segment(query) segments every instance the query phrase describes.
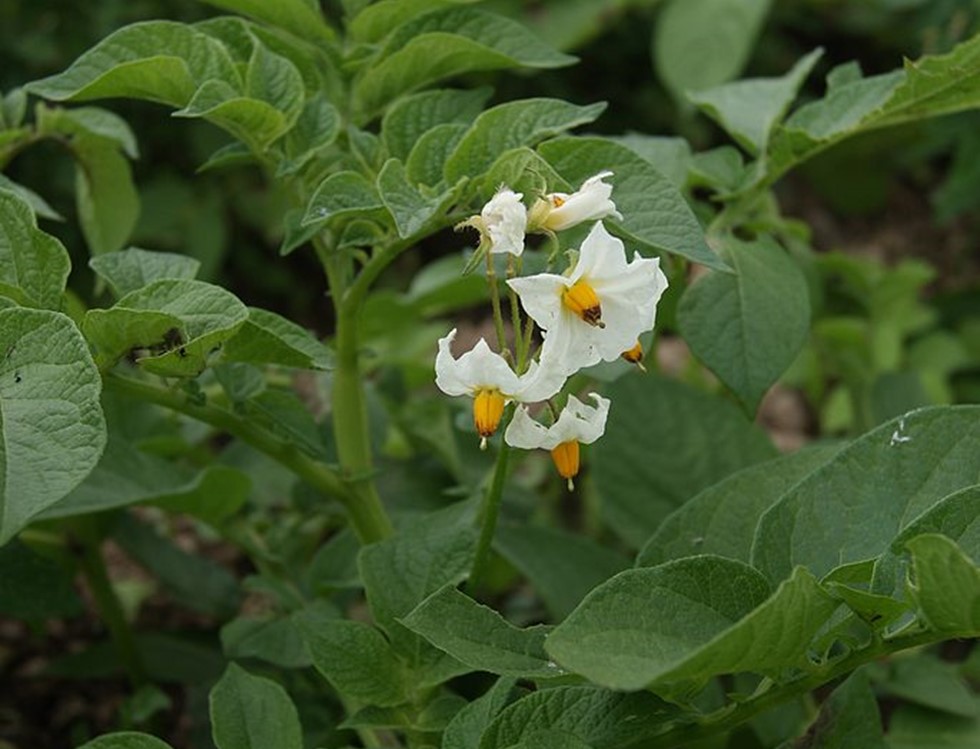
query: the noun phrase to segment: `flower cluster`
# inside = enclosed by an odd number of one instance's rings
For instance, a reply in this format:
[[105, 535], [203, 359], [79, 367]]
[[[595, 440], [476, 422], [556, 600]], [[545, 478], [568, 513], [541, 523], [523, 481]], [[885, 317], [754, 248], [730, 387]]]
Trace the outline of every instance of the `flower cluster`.
[[[592, 443], [603, 434], [611, 401], [591, 392], [592, 407], [570, 394], [560, 414], [550, 402], [562, 389], [568, 377], [583, 368], [622, 357], [641, 366], [643, 352], [638, 337], [654, 326], [657, 303], [668, 285], [657, 258], [642, 258], [638, 253], [628, 262], [624, 244], [605, 229], [602, 218], [623, 219], [611, 198], [612, 186], [604, 181], [613, 174], [606, 170], [586, 180], [575, 194], [551, 193], [536, 199], [528, 210], [522, 201], [524, 196], [503, 186], [478, 214], [463, 224], [478, 229], [486, 258], [501, 353], [495, 353], [483, 338], [468, 352], [455, 359], [450, 351], [456, 329], [440, 340], [435, 365], [437, 387], [450, 396], [472, 396], [474, 422], [483, 447], [498, 428], [508, 402], [526, 404], [547, 401], [555, 421], [547, 427], [533, 419], [525, 405], [518, 406], [503, 439], [517, 449], [549, 449], [560, 474], [570, 485], [579, 468], [579, 445]], [[596, 222], [578, 249], [576, 260], [560, 274], [548, 272], [520, 277], [520, 266], [527, 232], [554, 236], [556, 232], [590, 221]], [[493, 261], [494, 254], [508, 255], [508, 288], [516, 322], [521, 316], [517, 304], [537, 327], [543, 340], [535, 358], [529, 355], [533, 331], [529, 326], [514, 325], [514, 350], [506, 349]]]

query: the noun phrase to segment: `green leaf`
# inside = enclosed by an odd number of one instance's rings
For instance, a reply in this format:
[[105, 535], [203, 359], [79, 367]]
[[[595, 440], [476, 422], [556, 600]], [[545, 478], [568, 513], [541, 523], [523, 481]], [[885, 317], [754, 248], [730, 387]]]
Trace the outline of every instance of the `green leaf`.
[[147, 734], [134, 732], [119, 732], [102, 736], [85, 743], [78, 749], [171, 749], [170, 745], [155, 737]]
[[783, 117], [796, 96], [800, 87], [822, 54], [822, 49], [818, 48], [798, 61], [791, 70], [782, 77], [746, 79], [703, 90], [687, 93], [687, 98], [728, 132], [741, 146], [754, 156], [764, 152], [773, 128]]
[[95, 466], [105, 446], [106, 428], [100, 403], [101, 379], [89, 353], [87, 344], [69, 318], [58, 313], [20, 308], [0, 309], [0, 478], [0, 545], [4, 544], [36, 515], [52, 505], [74, 488]]
[[880, 669], [872, 672], [877, 678], [878, 688], [888, 694], [924, 707], [931, 708], [952, 715], [969, 718], [976, 718], [980, 709], [980, 704], [959, 672], [959, 664], [949, 663], [923, 651], [892, 658], [880, 665]]
[[691, 147], [683, 137], [655, 136], [633, 133], [622, 136], [614, 136], [607, 139], [629, 148], [644, 159], [669, 180], [676, 188], [681, 189], [685, 186], [692, 156]]
[[730, 237], [725, 240], [723, 255], [735, 270], [735, 274], [710, 272], [687, 288], [680, 301], [677, 313], [680, 331], [696, 357], [710, 369], [736, 394], [748, 413], [754, 414], [763, 395], [793, 362], [807, 340], [810, 321], [810, 303], [806, 279], [796, 262], [772, 238], [761, 236], [750, 243]]
[[332, 144], [340, 133], [341, 115], [322, 93], [318, 93], [307, 100], [293, 127], [289, 131], [284, 138], [285, 162], [279, 166], [278, 176], [294, 174], [300, 170], [323, 150]]
[[924, 534], [909, 541], [906, 545], [912, 555], [914, 582], [910, 583], [909, 590], [920, 611], [920, 616], [932, 629], [952, 637], [974, 637], [980, 634], [980, 571], [972, 560], [961, 551], [955, 542], [940, 534]]
[[331, 456], [324, 443], [322, 432], [309, 408], [292, 388], [268, 388], [249, 398], [244, 404], [244, 410], [247, 418], [265, 426], [269, 431], [292, 443], [319, 460], [329, 460]]
[[86, 242], [93, 256], [116, 251], [123, 247], [129, 238], [136, 224], [140, 210], [139, 196], [133, 183], [129, 163], [119, 151], [116, 143], [101, 137], [77, 135], [71, 141], [71, 150], [76, 160], [76, 203], [80, 222]]
[[81, 600], [75, 590], [73, 583], [73, 575], [66, 569], [52, 560], [41, 555], [22, 543], [16, 541], [0, 548], [0, 614], [21, 620], [38, 620], [77, 616], [84, 611]]
[[69, 254], [58, 240], [37, 228], [36, 220], [29, 204], [15, 193], [5, 189], [0, 189], [0, 295], [9, 297], [19, 304], [32, 307], [60, 309], [70, 266]]
[[793, 454], [772, 459], [741, 470], [703, 490], [668, 516], [650, 538], [637, 557], [636, 566], [654, 566], [673, 559], [700, 554], [712, 554], [749, 563], [751, 555], [751, 547], [759, 517], [791, 487], [834, 455], [838, 449], [837, 445], [809, 447]]
[[523, 26], [505, 17], [466, 7], [456, 7], [437, 10], [414, 18], [402, 25], [387, 39], [380, 61], [368, 68], [363, 77], [355, 83], [354, 94], [358, 110], [368, 117], [399, 96], [434, 82], [464, 73], [517, 67], [538, 68], [555, 68], [573, 64], [575, 58], [553, 50]]
[[[454, 2], [472, 2], [472, 0], [379, 0], [360, 10], [350, 23], [348, 29], [351, 38], [360, 42], [380, 42], [393, 31], [412, 19], [430, 11], [443, 8]], [[359, 0], [348, 0], [354, 2]]]
[[224, 345], [222, 359], [231, 362], [268, 363], [297, 368], [327, 370], [333, 368], [333, 355], [327, 348], [302, 327], [275, 313], [257, 308], [248, 308], [248, 319]]
[[254, 676], [232, 663], [210, 693], [210, 711], [213, 739], [217, 749], [303, 749], [302, 731], [296, 709], [285, 690], [278, 684], [268, 679]]
[[508, 102], [492, 108], [479, 115], [446, 162], [445, 175], [448, 183], [452, 185], [465, 176], [475, 180], [487, 171], [498, 157], [506, 151], [522, 146], [531, 145], [577, 126], [594, 121], [606, 107], [605, 102], [580, 107], [558, 99], [535, 98]]
[[419, 140], [438, 125], [469, 125], [479, 114], [491, 93], [489, 88], [484, 87], [469, 91], [451, 89], [427, 91], [397, 100], [386, 112], [382, 120], [381, 135], [390, 155], [395, 158], [406, 160]]
[[395, 159], [390, 159], [385, 164], [377, 178], [377, 188], [382, 201], [394, 220], [400, 238], [407, 238], [419, 232], [439, 210], [441, 201], [428, 198], [422, 195], [406, 176], [404, 164]]
[[35, 214], [40, 218], [57, 221], [62, 221], [65, 219], [51, 207], [44, 198], [25, 186], [15, 182], [4, 175], [0, 173], [0, 191], [8, 191], [12, 192], [23, 201], [27, 203]]
[[103, 366], [109, 366], [128, 352], [143, 369], [163, 376], [196, 377], [206, 367], [214, 351], [235, 334], [248, 317], [248, 310], [234, 295], [217, 286], [190, 279], [161, 279], [127, 294], [109, 309], [95, 309], [87, 312], [83, 324], [86, 337], [97, 346], [99, 359]]
[[836, 688], [822, 705], [816, 718], [800, 742], [793, 745], [812, 749], [887, 749], [888, 745], [884, 741], [878, 704], [864, 671], [857, 671]]
[[403, 665], [379, 630], [360, 622], [336, 618], [319, 618], [300, 618], [300, 625], [315, 667], [344, 698], [379, 706], [392, 706], [402, 704], [408, 699], [411, 683]]
[[228, 657], [233, 659], [256, 658], [288, 669], [305, 668], [313, 664], [309, 650], [303, 638], [299, 619], [305, 614], [302, 610], [285, 617], [268, 619], [259, 619], [241, 616], [231, 621], [222, 627], [220, 634], [223, 650]]
[[738, 76], [747, 62], [760, 29], [769, 11], [770, 0], [672, 0], [660, 13], [653, 40], [652, 49], [657, 71], [667, 88], [679, 95], [688, 90], [699, 90], [729, 81]]
[[240, 82], [239, 75], [225, 47], [215, 39], [186, 25], [169, 21], [151, 21], [131, 25], [114, 32], [80, 57], [65, 72], [27, 84], [26, 89], [36, 95], [59, 101], [70, 99], [78, 101], [107, 97], [132, 97], [183, 107], [206, 80], [217, 79], [232, 85]]
[[503, 677], [498, 679], [486, 693], [460, 710], [446, 728], [443, 736], [442, 749], [471, 749], [479, 745], [480, 738], [489, 724], [509, 702], [516, 683], [516, 679]]
[[578, 186], [589, 177], [605, 170], [612, 171], [613, 198], [619, 211], [625, 218], [621, 221], [608, 221], [626, 240], [640, 243], [643, 249], [676, 254], [715, 269], [726, 271], [731, 269], [705, 244], [703, 231], [687, 203], [672, 183], [636, 152], [616, 142], [600, 138], [564, 138], [542, 144], [537, 150], [571, 185]]
[[305, 215], [302, 221], [302, 225], [323, 224], [334, 219], [376, 216], [379, 211], [384, 209], [384, 205], [373, 184], [361, 174], [353, 171], [344, 171], [330, 175], [318, 186], [311, 199]]
[[585, 537], [546, 527], [502, 524], [495, 535], [494, 545], [497, 551], [527, 577], [545, 604], [554, 620], [561, 621], [577, 606], [589, 591], [628, 566], [627, 560], [620, 554]]
[[333, 29], [328, 26], [321, 13], [314, 8], [313, 4], [300, 0], [277, 0], [271, 3], [266, 0], [204, 0], [213, 6], [238, 13], [283, 29], [303, 38], [320, 43], [333, 41], [336, 35]]
[[980, 720], [955, 717], [947, 714], [914, 706], [901, 705], [889, 716], [888, 749], [974, 749], [980, 745]]
[[835, 457], [806, 477], [761, 517], [753, 547], [753, 564], [775, 581], [785, 578], [794, 566], [802, 564], [820, 578], [838, 566], [875, 558], [887, 550], [894, 537], [908, 523], [955, 490], [980, 482], [980, 453], [975, 449], [980, 437], [980, 406], [924, 408], [880, 426], [842, 449]]
[[423, 637], [433, 645], [474, 669], [498, 674], [532, 679], [551, 678], [560, 675], [560, 670], [549, 658], [542, 647], [550, 627], [538, 626], [521, 629], [509, 623], [497, 612], [474, 601], [450, 584], [433, 593], [401, 620], [402, 624]]
[[852, 67], [849, 75], [828, 79], [828, 90], [824, 98], [801, 107], [774, 134], [770, 144], [765, 183], [771, 183], [793, 166], [847, 137], [873, 129], [973, 108], [980, 106], [980, 37], [974, 36], [958, 45], [946, 55], [926, 55], [916, 62], [906, 61], [905, 69], [865, 78], [855, 75]]
[[766, 578], [743, 563], [718, 557], [688, 557], [656, 567], [624, 571], [594, 590], [548, 638], [545, 648], [560, 665], [606, 687], [623, 690], [651, 689], [659, 693], [698, 691], [713, 676], [749, 671], [775, 677], [786, 668], [807, 668], [807, 649], [812, 639], [840, 604], [824, 592], [809, 572], [800, 568], [771, 595]]
[[139, 503], [160, 505], [172, 511], [182, 511], [213, 524], [234, 513], [243, 505], [249, 494], [251, 482], [243, 473], [227, 466], [211, 464], [198, 472], [143, 452], [125, 438], [110, 437], [104, 453], [93, 471], [76, 487], [64, 497], [41, 514], [45, 518], [67, 517], [92, 513]]
[[418, 184], [431, 185], [445, 184], [444, 174], [446, 162], [469, 129], [465, 123], [449, 123], [435, 126], [418, 138], [406, 162], [406, 171], [408, 178]]
[[111, 111], [97, 107], [80, 107], [69, 109], [41, 107], [38, 112], [38, 127], [41, 132], [58, 132], [70, 135], [76, 135], [81, 132], [106, 139], [116, 143], [126, 156], [134, 160], [139, 158], [139, 151], [136, 137], [129, 125], [123, 118]]
[[457, 674], [468, 670], [398, 622], [427, 597], [443, 586], [461, 582], [469, 571], [476, 544], [476, 532], [472, 521], [473, 505], [463, 502], [439, 511], [403, 529], [395, 537], [364, 547], [360, 552], [358, 562], [368, 601], [376, 622], [386, 633], [396, 651], [409, 662], [410, 667], [419, 671], [422, 683], [436, 683], [445, 679], [449, 673]]
[[747, 420], [736, 404], [655, 375], [621, 377], [607, 388], [606, 395], [625, 408], [611, 408], [604, 437], [594, 445], [592, 455], [596, 486], [601, 495], [603, 516], [615, 531], [635, 547], [641, 546], [653, 533], [668, 514], [699, 492], [738, 470], [775, 456], [777, 452], [762, 432]]
[[526, 696], [502, 710], [485, 731], [479, 745], [479, 749], [508, 749], [541, 731], [562, 731], [596, 749], [620, 749], [660, 730], [677, 712], [676, 708], [647, 693], [624, 694], [588, 686], [564, 686], [539, 690]]
[[129, 556], [157, 577], [172, 595], [182, 604], [202, 613], [220, 617], [231, 617], [238, 609], [241, 599], [237, 579], [223, 567], [209, 558], [188, 553], [144, 523], [138, 521], [131, 515], [125, 515], [120, 520], [113, 533], [113, 538]]
[[104, 280], [111, 286], [117, 297], [122, 297], [155, 281], [166, 279], [194, 279], [200, 267], [200, 262], [194, 258], [174, 253], [143, 250], [135, 247], [90, 258], [89, 266]]
[[174, 117], [203, 118], [221, 127], [246, 144], [254, 151], [263, 152], [269, 144], [287, 131], [291, 125], [285, 115], [272, 105], [258, 99], [242, 95], [235, 87], [219, 80], [210, 80], [200, 87], [185, 107], [175, 112]]

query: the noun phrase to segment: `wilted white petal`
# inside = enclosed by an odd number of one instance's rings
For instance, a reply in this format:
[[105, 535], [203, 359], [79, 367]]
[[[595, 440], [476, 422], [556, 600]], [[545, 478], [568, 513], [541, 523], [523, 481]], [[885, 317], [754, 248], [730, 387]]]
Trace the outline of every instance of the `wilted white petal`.
[[518, 257], [523, 253], [527, 218], [527, 211], [521, 200], [523, 195], [502, 187], [484, 207], [481, 212], [481, 216], [484, 228], [490, 239], [490, 253], [509, 253]]

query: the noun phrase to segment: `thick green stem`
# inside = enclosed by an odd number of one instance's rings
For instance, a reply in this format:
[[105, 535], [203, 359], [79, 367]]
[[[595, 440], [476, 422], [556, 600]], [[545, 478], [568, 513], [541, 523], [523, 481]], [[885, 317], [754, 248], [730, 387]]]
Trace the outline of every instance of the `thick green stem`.
[[358, 501], [352, 489], [335, 471], [304, 453], [291, 443], [280, 439], [259, 426], [226, 409], [212, 405], [193, 402], [182, 392], [157, 386], [141, 380], [106, 374], [104, 381], [106, 388], [177, 411], [235, 436], [279, 462], [319, 491], [341, 502], [347, 511], [353, 530], [364, 544], [383, 537], [388, 526], [386, 517], [378, 518], [375, 509]]
[[101, 536], [91, 527], [90, 518], [84, 518], [79, 521], [75, 538], [79, 545], [78, 562], [92, 595], [101, 618], [108, 630], [118, 653], [119, 657], [134, 688], [142, 686], [147, 680], [145, 669], [139, 652], [137, 648], [133, 632], [127, 620], [121, 603], [110, 581], [101, 548], [102, 542]]
[[486, 574], [486, 568], [489, 561], [491, 547], [497, 524], [502, 496], [502, 492], [506, 477], [509, 452], [509, 447], [505, 442], [501, 442], [493, 475], [482, 504], [478, 520], [480, 531], [477, 547], [467, 585], [468, 590], [475, 593], [481, 585]]
[[873, 645], [855, 652], [813, 673], [781, 687], [771, 689], [734, 706], [728, 706], [706, 716], [698, 723], [680, 724], [656, 736], [629, 744], [625, 749], [671, 749], [684, 746], [729, 731], [742, 724], [754, 716], [790, 699], [809, 692], [851, 672], [865, 664], [895, 652], [947, 639], [937, 632], [917, 632], [912, 634], [879, 641]]

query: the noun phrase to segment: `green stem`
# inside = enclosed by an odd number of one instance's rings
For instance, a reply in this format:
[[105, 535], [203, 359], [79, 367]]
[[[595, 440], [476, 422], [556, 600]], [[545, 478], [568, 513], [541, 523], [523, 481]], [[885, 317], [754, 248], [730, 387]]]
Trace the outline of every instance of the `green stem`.
[[467, 586], [470, 591], [475, 593], [483, 582], [490, 555], [491, 545], [495, 534], [502, 496], [503, 487], [506, 477], [509, 452], [510, 448], [503, 440], [498, 453], [497, 460], [491, 482], [486, 492], [478, 520], [480, 528], [480, 534]]
[[384, 537], [388, 525], [386, 515], [378, 516], [377, 509], [360, 503], [352, 489], [335, 471], [301, 451], [293, 444], [280, 439], [257, 425], [226, 409], [212, 405], [193, 402], [182, 392], [157, 386], [144, 381], [115, 375], [105, 375], [104, 382], [106, 388], [129, 396], [165, 407], [211, 425], [241, 439], [286, 467], [319, 491], [338, 500], [345, 507], [355, 533], [364, 544]]
[[147, 682], [146, 672], [138, 650], [133, 632], [127, 620], [121, 603], [110, 581], [101, 548], [102, 539], [89, 522], [92, 518], [82, 518], [77, 522], [75, 538], [80, 545], [78, 559], [79, 565], [90, 589], [100, 616], [107, 628], [131, 683], [134, 688], [138, 688]]
[[[520, 311], [520, 306], [516, 292], [508, 285], [508, 294], [510, 303], [511, 317], [514, 339], [514, 346], [517, 370], [518, 375], [523, 374], [526, 368], [524, 349]], [[514, 255], [508, 255], [507, 274], [508, 280], [517, 277], [521, 270], [521, 260], [517, 260], [518, 264], [516, 268]]]
[[811, 674], [778, 688], [772, 689], [734, 706], [727, 706], [703, 718], [700, 722], [677, 725], [656, 736], [629, 744], [626, 749], [670, 749], [689, 745], [700, 740], [731, 730], [758, 714], [790, 699], [806, 693], [847, 674], [867, 663], [896, 652], [946, 639], [942, 634], [931, 632], [920, 632], [879, 641], [873, 645], [855, 652]]
[[506, 357], [509, 351], [506, 339], [501, 308], [499, 290], [492, 252], [488, 251], [486, 255], [486, 275], [489, 288], [495, 328], [498, 341], [498, 349], [500, 353]]

